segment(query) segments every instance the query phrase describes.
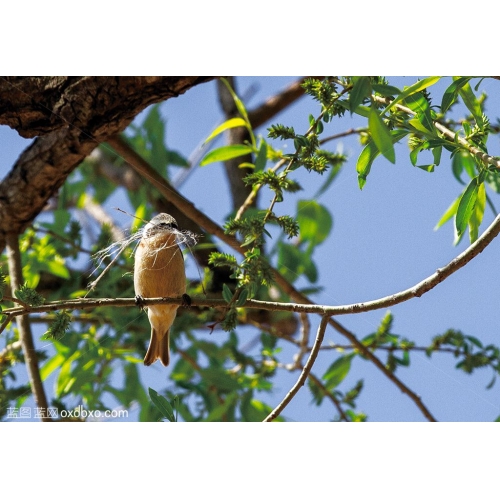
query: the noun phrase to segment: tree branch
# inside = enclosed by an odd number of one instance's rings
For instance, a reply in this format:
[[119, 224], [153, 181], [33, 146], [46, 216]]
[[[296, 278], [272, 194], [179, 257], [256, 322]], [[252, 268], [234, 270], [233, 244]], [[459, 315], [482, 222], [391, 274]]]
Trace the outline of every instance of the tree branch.
[[[400, 292], [371, 301], [337, 306], [319, 305], [314, 303], [300, 293], [276, 270], [272, 270], [276, 282], [288, 295], [299, 299], [300, 303], [286, 303], [257, 300], [253, 299], [247, 300], [242, 307], [296, 312], [301, 313], [313, 313], [331, 316], [353, 314], [390, 307], [414, 298], [419, 297], [431, 290], [465, 265], [482, 252], [500, 232], [500, 214], [478, 239], [463, 252], [443, 267], [414, 286]], [[103, 306], [129, 307], [135, 304], [135, 299], [129, 298], [112, 299], [102, 298], [100, 299], [78, 299], [63, 301], [56, 301], [36, 307], [25, 308], [20, 307], [2, 310], [2, 314], [13, 317], [34, 312], [42, 312], [60, 309], [85, 309]], [[221, 299], [213, 299], [193, 298], [192, 306], [219, 307], [227, 307], [227, 303]], [[182, 304], [182, 298], [149, 298], [144, 300], [144, 306], [162, 303], [169, 303]], [[363, 345], [363, 355], [367, 349]]]
[[211, 77], [127, 77], [123, 78], [105, 77], [44, 77], [40, 78], [10, 77], [0, 79], [0, 124], [7, 124], [18, 131], [24, 137], [39, 136], [20, 156], [13, 168], [0, 184], [0, 251], [5, 247], [5, 234], [11, 231], [20, 235], [45, 206], [47, 202], [63, 184], [67, 177], [95, 147], [99, 143], [105, 141], [108, 137], [124, 130], [137, 114], [150, 104], [182, 94], [191, 87], [211, 79]]
[[305, 95], [302, 85], [305, 79], [306, 78], [302, 78], [289, 85], [283, 90], [277, 94], [269, 98], [259, 106], [248, 112], [248, 117], [253, 129], [258, 128], [271, 119], [277, 114], [297, 100]]
[[333, 395], [331, 391], [328, 391], [321, 381], [311, 372], [308, 377], [321, 391], [335, 406], [340, 416], [341, 420], [346, 421], [346, 422], [350, 420], [344, 411], [340, 403], [334, 395]]
[[[17, 321], [22, 349], [26, 362], [31, 389], [36, 403], [37, 407], [43, 409], [42, 414], [42, 421], [53, 421], [50, 417], [46, 416], [46, 411], [48, 404], [39, 369], [37, 357], [32, 335], [29, 319], [28, 315], [22, 315]], [[13, 233], [6, 234], [7, 244], [7, 254], [12, 291], [19, 289], [23, 283], [21, 258], [17, 234]]]
[[301, 373], [296, 383], [285, 397], [264, 420], [264, 422], [270, 422], [274, 420], [278, 417], [304, 384], [308, 376], [315, 361], [323, 340], [325, 331], [328, 321], [328, 316], [323, 316], [319, 325], [313, 347]]

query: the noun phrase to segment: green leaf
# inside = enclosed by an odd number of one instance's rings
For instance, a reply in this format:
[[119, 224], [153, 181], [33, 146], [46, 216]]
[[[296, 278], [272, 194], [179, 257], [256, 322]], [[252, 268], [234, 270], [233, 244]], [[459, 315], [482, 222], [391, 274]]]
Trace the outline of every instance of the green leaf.
[[245, 121], [247, 125], [246, 125], [250, 135], [252, 145], [256, 147], [255, 137], [249, 121], [248, 114], [245, 106], [238, 96], [236, 94], [229, 83], [225, 78], [222, 78], [223, 83], [225, 84], [233, 99], [235, 103], [237, 109], [241, 116]]
[[463, 234], [469, 223], [477, 198], [479, 186], [477, 177], [475, 177], [469, 184], [460, 199], [456, 215], [455, 224], [458, 236]]
[[[362, 151], [357, 161], [356, 168], [358, 175], [358, 181], [360, 189], [362, 189], [366, 183], [366, 179], [371, 169], [371, 165], [375, 159], [380, 153], [373, 141], [370, 141]], [[393, 143], [397, 142], [409, 133], [405, 130], [398, 129], [390, 132], [391, 134], [391, 139]]]
[[210, 141], [215, 137], [225, 131], [232, 128], [239, 127], [247, 127], [247, 123], [244, 119], [239, 117], [235, 117], [228, 120], [224, 122], [213, 130], [211, 134], [207, 138], [204, 142], [204, 145]]
[[418, 130], [428, 134], [436, 135], [434, 121], [432, 118], [429, 102], [421, 92], [413, 94], [405, 99], [405, 104], [416, 113], [416, 117], [408, 122]]
[[247, 300], [249, 294], [249, 290], [247, 288], [243, 288], [240, 293], [236, 302], [236, 306], [238, 307], [242, 307], [245, 303]]
[[50, 261], [45, 261], [45, 265], [48, 271], [53, 275], [58, 276], [64, 279], [70, 279], [70, 274], [65, 264], [57, 260], [48, 260]]
[[204, 166], [214, 162], [224, 161], [241, 156], [248, 154], [253, 152], [253, 148], [246, 145], [237, 144], [235, 145], [230, 145], [217, 148], [209, 152], [203, 159], [200, 163], [200, 166]]
[[455, 216], [460, 201], [460, 197], [456, 198], [453, 202], [448, 208], [438, 222], [434, 228], [434, 231], [438, 229], [444, 224], [448, 221]]
[[374, 142], [378, 149], [391, 163], [395, 163], [395, 153], [393, 144], [391, 134], [387, 126], [379, 115], [375, 108], [371, 108], [370, 114], [368, 120], [370, 134]]
[[297, 280], [300, 275], [304, 275], [313, 283], [317, 278], [317, 272], [309, 254], [303, 251], [295, 246], [281, 242], [278, 242], [278, 266], [279, 270], [289, 281], [293, 282]]
[[225, 282], [223, 285], [222, 295], [225, 301], [228, 303], [230, 302], [233, 296], [233, 294]]
[[41, 380], [45, 381], [48, 376], [56, 369], [58, 368], [65, 362], [66, 358], [63, 354], [57, 353], [44, 364], [40, 370]]
[[424, 89], [438, 82], [442, 78], [438, 76], [433, 76], [431, 77], [427, 77], [420, 81], [418, 81], [414, 84], [404, 89], [399, 96], [386, 107], [382, 114], [384, 114], [397, 104], [411, 95]]
[[440, 163], [442, 152], [442, 146], [437, 146], [432, 149], [432, 152], [434, 160], [434, 163], [437, 167]]
[[452, 163], [452, 171], [454, 176], [460, 184], [466, 185], [465, 183], [461, 178], [461, 173], [465, 170], [471, 179], [476, 176], [475, 163], [473, 158], [468, 151], [460, 150], [453, 156]]
[[456, 100], [459, 92], [460, 88], [468, 82], [472, 77], [461, 77], [456, 80], [448, 87], [443, 95], [441, 106], [441, 110], [444, 114]]
[[430, 164], [428, 165], [415, 165], [416, 167], [421, 169], [427, 172], [434, 172], [434, 168], [435, 166], [434, 164]]
[[173, 409], [171, 405], [166, 398], [160, 395], [153, 389], [149, 387], [148, 390], [151, 400], [160, 412], [164, 418], [168, 419], [171, 423], [175, 421], [175, 417]]
[[260, 147], [255, 160], [255, 170], [256, 172], [261, 171], [265, 168], [267, 161], [267, 157], [268, 145], [265, 140], [261, 140], [261, 142]]
[[350, 93], [349, 104], [349, 108], [351, 116], [357, 108], [363, 101], [367, 97], [371, 94], [371, 85], [369, 77], [363, 76], [357, 78]]
[[331, 390], [335, 388], [342, 382], [349, 372], [351, 367], [351, 362], [353, 357], [352, 353], [348, 355], [339, 357], [334, 363], [330, 366], [322, 377], [325, 382], [325, 385], [328, 390]]
[[301, 241], [310, 241], [311, 245], [315, 246], [323, 242], [330, 234], [333, 224], [333, 220], [331, 215], [327, 208], [314, 200], [299, 200], [297, 206], [297, 215], [296, 220], [299, 225]]
[[371, 166], [376, 157], [380, 154], [378, 149], [372, 140], [365, 147], [358, 158], [356, 166], [356, 170], [358, 175], [358, 183], [361, 190], [366, 183], [366, 179], [371, 169]]
[[459, 93], [464, 103], [469, 110], [473, 116], [477, 124], [481, 128], [483, 128], [484, 124], [482, 115], [483, 113], [479, 102], [468, 82], [467, 82], [459, 89]]
[[482, 222], [483, 217], [486, 204], [486, 192], [484, 183], [481, 183], [478, 189], [476, 202], [469, 221], [469, 234], [470, 242], [472, 243], [477, 240], [478, 236], [479, 228]]
[[372, 84], [372, 87], [374, 91], [381, 95], [386, 97], [395, 96], [401, 93], [401, 90], [396, 87], [390, 85], [382, 84]]

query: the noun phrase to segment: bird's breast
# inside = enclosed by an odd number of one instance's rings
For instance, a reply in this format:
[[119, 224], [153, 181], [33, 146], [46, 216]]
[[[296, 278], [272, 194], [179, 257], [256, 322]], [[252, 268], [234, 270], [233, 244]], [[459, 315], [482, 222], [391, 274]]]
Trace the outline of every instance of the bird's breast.
[[186, 281], [183, 254], [176, 242], [175, 235], [169, 232], [157, 234], [148, 238], [143, 238], [136, 249], [134, 269], [134, 281], [135, 293], [145, 298], [150, 297], [177, 297], [186, 292]]

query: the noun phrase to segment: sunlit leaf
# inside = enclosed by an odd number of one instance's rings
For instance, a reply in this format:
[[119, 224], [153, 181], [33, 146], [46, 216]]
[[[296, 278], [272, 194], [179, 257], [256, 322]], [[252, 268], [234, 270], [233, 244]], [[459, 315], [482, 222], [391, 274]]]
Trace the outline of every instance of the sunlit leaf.
[[321, 243], [327, 238], [331, 231], [333, 223], [333, 220], [331, 215], [327, 208], [314, 200], [299, 200], [297, 206], [297, 215], [296, 219], [299, 225], [300, 231], [300, 239], [303, 240], [310, 241], [313, 246], [317, 245]]
[[479, 127], [483, 129], [484, 122], [483, 124], [482, 110], [481, 106], [477, 98], [473, 92], [468, 81], [459, 89], [459, 93], [464, 103], [471, 113]]
[[351, 367], [351, 363], [353, 355], [351, 353], [350, 355], [342, 356], [337, 359], [330, 366], [322, 377], [325, 382], [325, 385], [328, 390], [331, 390], [335, 388], [342, 382], [349, 372]]
[[398, 103], [405, 99], [409, 96], [426, 88], [438, 82], [442, 78], [438, 76], [432, 76], [423, 79], [408, 87], [403, 90], [399, 96], [386, 107], [382, 114], [384, 114]]
[[441, 106], [441, 110], [444, 114], [456, 100], [459, 92], [460, 88], [468, 82], [472, 77], [461, 77], [456, 80], [448, 87], [443, 95]]
[[391, 135], [387, 126], [379, 115], [376, 109], [372, 107], [368, 121], [370, 134], [377, 148], [391, 163], [395, 163], [395, 153]]
[[469, 221], [469, 232], [470, 242], [472, 243], [477, 240], [478, 236], [479, 228], [482, 222], [485, 208], [486, 204], [486, 192], [484, 183], [480, 183], [477, 194], [476, 202]]
[[249, 146], [240, 144], [230, 145], [217, 148], [209, 152], [200, 163], [200, 166], [204, 166], [214, 162], [224, 161], [248, 154], [253, 152], [253, 148]]
[[434, 231], [438, 229], [444, 224], [455, 216], [460, 200], [460, 196], [453, 201], [453, 202], [448, 208], [438, 222], [434, 228]]
[[215, 137], [225, 131], [232, 128], [239, 127], [246, 127], [247, 123], [244, 119], [239, 117], [235, 117], [228, 120], [224, 122], [213, 130], [211, 134], [207, 138], [204, 142], [204, 145], [210, 141]]
[[462, 235], [466, 228], [472, 215], [477, 198], [479, 186], [477, 177], [475, 177], [469, 184], [461, 197], [457, 210], [455, 222], [456, 229], [459, 236]]
[[362, 76], [357, 78], [356, 78], [352, 89], [350, 93], [349, 104], [349, 109], [352, 115], [356, 109], [363, 101], [367, 97], [371, 94], [371, 85], [369, 77]]

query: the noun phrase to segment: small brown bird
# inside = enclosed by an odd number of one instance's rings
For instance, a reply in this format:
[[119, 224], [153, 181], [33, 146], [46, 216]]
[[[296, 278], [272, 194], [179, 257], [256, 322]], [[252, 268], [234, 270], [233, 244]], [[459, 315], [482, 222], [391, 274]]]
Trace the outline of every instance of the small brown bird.
[[[165, 213], [161, 213], [154, 217], [144, 228], [141, 240], [135, 252], [134, 277], [134, 286], [138, 305], [143, 298], [171, 297], [182, 297], [188, 299], [186, 292], [186, 279], [183, 255], [177, 243], [176, 235], [178, 231], [177, 223], [173, 217]], [[148, 307], [148, 316], [151, 326], [151, 337], [150, 344], [144, 359], [144, 364], [148, 366], [159, 359], [164, 366], [168, 366], [170, 357], [169, 346], [169, 334], [179, 306], [175, 304], [159, 304]]]

